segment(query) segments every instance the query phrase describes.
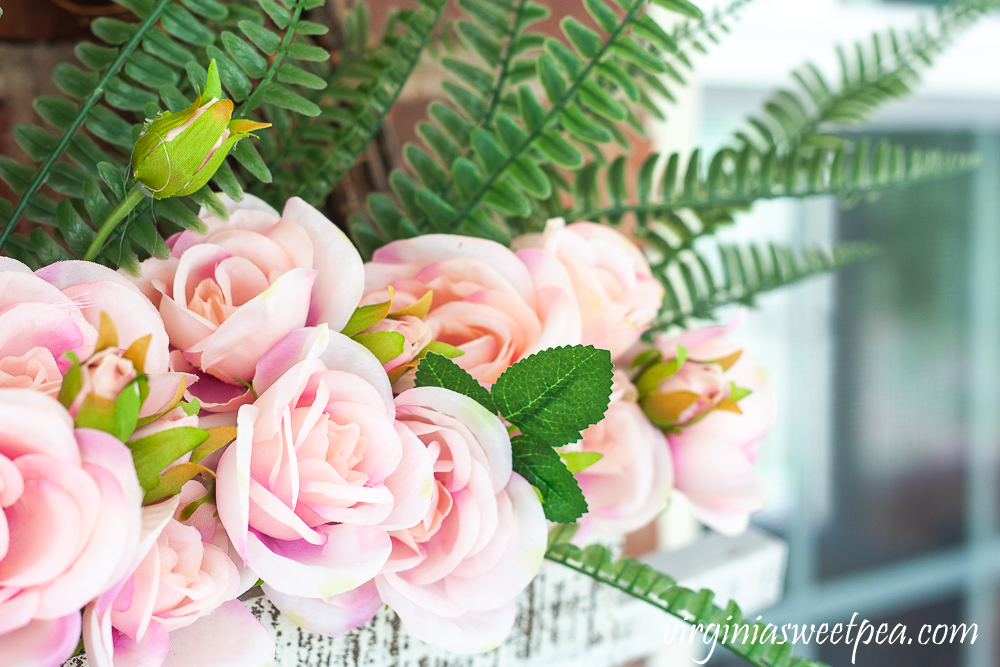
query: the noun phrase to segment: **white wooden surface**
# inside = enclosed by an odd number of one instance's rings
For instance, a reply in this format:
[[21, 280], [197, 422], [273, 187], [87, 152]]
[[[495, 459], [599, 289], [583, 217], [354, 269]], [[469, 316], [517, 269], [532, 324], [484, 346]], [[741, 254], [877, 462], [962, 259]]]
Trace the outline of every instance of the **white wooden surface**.
[[[689, 665], [690, 656], [697, 653], [698, 647], [663, 646], [664, 626], [672, 622], [671, 617], [641, 602], [557, 564], [546, 562], [540, 574], [519, 598], [515, 628], [504, 644], [493, 652], [472, 656], [454, 655], [408, 637], [394, 613], [384, 609], [369, 623], [341, 637], [332, 638], [305, 632], [280, 615], [263, 596], [244, 602], [275, 634], [277, 646], [275, 667], [567, 667], [611, 667], [634, 659], [663, 653], [659, 664]], [[717, 592], [717, 603], [723, 605], [732, 597], [747, 613], [771, 605], [780, 598], [787, 551], [784, 542], [753, 529], [737, 539], [713, 535], [675, 552], [653, 554], [647, 561], [691, 588], [709, 587]], [[87, 667], [83, 657], [70, 660], [64, 667]]]

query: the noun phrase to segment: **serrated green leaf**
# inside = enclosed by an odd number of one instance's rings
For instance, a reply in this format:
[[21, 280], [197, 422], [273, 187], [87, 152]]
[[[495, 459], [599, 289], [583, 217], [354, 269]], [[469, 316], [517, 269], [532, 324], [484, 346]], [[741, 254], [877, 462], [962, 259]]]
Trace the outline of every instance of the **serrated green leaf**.
[[326, 35], [329, 31], [329, 27], [311, 21], [301, 20], [296, 24], [296, 33], [304, 35], [317, 36]]
[[588, 346], [567, 346], [547, 349], [519, 361], [508, 368], [497, 380], [492, 389], [491, 394], [500, 413], [534, 441], [550, 447], [557, 447], [579, 440], [581, 431], [603, 419], [610, 400], [613, 365], [608, 351]]
[[64, 241], [72, 253], [78, 257], [84, 256], [96, 234], [86, 223], [78, 213], [69, 199], [63, 199], [57, 206], [57, 226]]
[[587, 503], [577, 481], [560, 456], [551, 446], [539, 444], [524, 435], [518, 435], [511, 439], [513, 459], [513, 469], [540, 492], [546, 519], [559, 523], [573, 523], [588, 511]]
[[579, 90], [579, 100], [595, 113], [615, 122], [620, 122], [626, 118], [626, 109], [614, 99], [594, 81], [587, 80], [582, 83]]
[[597, 143], [605, 143], [612, 140], [612, 135], [602, 127], [588, 118], [586, 114], [577, 107], [571, 105], [564, 110], [560, 120], [563, 127], [574, 137], [582, 141]]
[[493, 414], [497, 412], [489, 391], [485, 388], [463, 368], [446, 357], [436, 353], [430, 352], [421, 359], [416, 371], [415, 382], [415, 387], [441, 387], [469, 397], [477, 402]]
[[120, 200], [125, 197], [125, 176], [118, 168], [111, 164], [106, 162], [102, 162], [97, 165], [97, 168], [102, 180], [108, 185], [114, 195]]
[[610, 33], [615, 31], [619, 24], [618, 18], [614, 11], [607, 6], [602, 0], [585, 0], [584, 4], [588, 12], [600, 28], [606, 32]]
[[491, 73], [477, 66], [467, 62], [453, 58], [443, 58], [440, 63], [450, 72], [479, 91], [484, 94], [488, 93], [491, 89], [493, 84], [493, 77]]
[[526, 85], [523, 85], [518, 88], [518, 107], [519, 113], [526, 126], [533, 131], [541, 128], [547, 116], [546, 110], [538, 101], [530, 87]]
[[273, 0], [257, 0], [260, 6], [279, 29], [283, 30], [288, 27], [291, 17], [289, 11]]

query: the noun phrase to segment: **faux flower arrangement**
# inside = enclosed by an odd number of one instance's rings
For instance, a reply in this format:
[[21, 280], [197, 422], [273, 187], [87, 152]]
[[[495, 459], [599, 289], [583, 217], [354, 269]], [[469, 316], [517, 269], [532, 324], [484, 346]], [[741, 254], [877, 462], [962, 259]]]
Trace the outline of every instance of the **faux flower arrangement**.
[[517, 239], [517, 253], [493, 241], [454, 235], [428, 235], [387, 244], [366, 264], [346, 236], [312, 206], [292, 198], [281, 213], [249, 195], [239, 204], [226, 199], [227, 219], [203, 210], [206, 235], [184, 231], [168, 239], [170, 258], [145, 260], [136, 278], [78, 259], [58, 262], [34, 272], [13, 258], [0, 262], [0, 392], [4, 535], [1, 654], [18, 664], [59, 665], [82, 643], [91, 665], [213, 665], [219, 656], [189, 646], [195, 636], [226, 633], [240, 647], [240, 664], [265, 664], [273, 654], [273, 639], [236, 599], [259, 581], [272, 603], [306, 629], [335, 636], [370, 620], [384, 604], [397, 612], [409, 634], [455, 652], [493, 649], [513, 628], [515, 598], [542, 566], [551, 521], [595, 523], [603, 532], [622, 534], [646, 524], [665, 508], [676, 479], [708, 525], [738, 533], [763, 500], [752, 467], [756, 444], [773, 421], [773, 399], [763, 371], [713, 327], [639, 345], [664, 296], [638, 246], [615, 229], [554, 219], [542, 236]]
[[[937, 33], [926, 29], [894, 52], [895, 68], [887, 69], [875, 41], [876, 77], [864, 73], [869, 56], [859, 45], [860, 75], [845, 61], [843, 90], [833, 91], [816, 69], [798, 77], [809, 100], [782, 91], [736, 147], [717, 152], [705, 176], [696, 150], [681, 178], [680, 156], [651, 156], [638, 171], [634, 204], [628, 203], [625, 156], [604, 157], [609, 144], [629, 145], [618, 124], [642, 130], [634, 109], [661, 114], [648, 92], [670, 98], [660, 73], [679, 79], [687, 48], [712, 35], [744, 1], [708, 19], [686, 0], [655, 0], [662, 8], [688, 18], [668, 33], [639, 0], [584, 1], [595, 30], [570, 17], [560, 23], [567, 42], [527, 29], [549, 14], [540, 4], [457, 0], [467, 18], [434, 34], [446, 3], [432, 0], [393, 15], [381, 42], [370, 45], [364, 3], [342, 17], [345, 35], [336, 69], [318, 40], [327, 28], [306, 17], [322, 3], [312, 0], [242, 2], [121, 0], [142, 21], [95, 20], [94, 33], [117, 49], [83, 44], [76, 54], [93, 72], [63, 66], [56, 81], [83, 104], [41, 97], [35, 107], [62, 137], [25, 125], [16, 135], [39, 169], [0, 157], [0, 174], [22, 198], [0, 210], [0, 401], [0, 664], [50, 667], [83, 650], [92, 667], [270, 665], [275, 640], [238, 599], [256, 584], [287, 617], [310, 631], [336, 636], [366, 622], [388, 605], [411, 636], [458, 653], [486, 652], [503, 640], [514, 623], [514, 601], [548, 557], [694, 623], [742, 622], [738, 606], [721, 608], [636, 561], [571, 543], [576, 528], [621, 535], [648, 524], [681, 492], [704, 525], [738, 535], [765, 498], [752, 466], [776, 411], [764, 370], [728, 336], [738, 324], [691, 327], [718, 308], [868, 254], [850, 247], [833, 255], [780, 248], [721, 249], [724, 279], [692, 248], [755, 198], [833, 193], [851, 197], [967, 169], [975, 158], [854, 144], [819, 127], [858, 117], [905, 91], [918, 62], [992, 6], [987, 0], [966, 0], [939, 13]], [[434, 102], [418, 132], [437, 157], [412, 144], [403, 149], [411, 173], [392, 171], [390, 195], [376, 191], [341, 229], [317, 208], [369, 143], [426, 46], [439, 44], [451, 105]], [[757, 665], [815, 664], [792, 657], [789, 644], [753, 640], [725, 644]], [[480, 64], [448, 56], [454, 32]], [[23, 214], [38, 225], [27, 235], [11, 234]]]

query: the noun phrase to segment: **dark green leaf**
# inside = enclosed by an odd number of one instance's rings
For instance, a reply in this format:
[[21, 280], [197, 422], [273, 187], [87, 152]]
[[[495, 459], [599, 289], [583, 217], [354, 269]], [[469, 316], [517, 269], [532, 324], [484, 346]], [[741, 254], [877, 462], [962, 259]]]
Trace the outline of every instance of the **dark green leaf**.
[[524, 435], [518, 435], [511, 439], [513, 459], [513, 469], [540, 492], [542, 497], [544, 513], [548, 520], [559, 523], [573, 523], [588, 511], [587, 503], [577, 481], [554, 448], [550, 446], [539, 444]]
[[521, 360], [507, 369], [493, 386], [491, 394], [500, 413], [533, 440], [551, 447], [557, 447], [579, 440], [581, 431], [603, 419], [610, 398], [613, 366], [608, 351], [588, 346], [569, 346], [547, 349]]
[[493, 414], [498, 413], [489, 392], [464, 369], [454, 362], [444, 356], [434, 353], [428, 353], [420, 362], [416, 369], [415, 387], [441, 387], [464, 395], [473, 399]]
[[273, 84], [265, 94], [264, 98], [265, 102], [300, 113], [304, 115], [313, 117], [319, 115], [321, 111], [318, 106], [306, 98], [279, 84]]

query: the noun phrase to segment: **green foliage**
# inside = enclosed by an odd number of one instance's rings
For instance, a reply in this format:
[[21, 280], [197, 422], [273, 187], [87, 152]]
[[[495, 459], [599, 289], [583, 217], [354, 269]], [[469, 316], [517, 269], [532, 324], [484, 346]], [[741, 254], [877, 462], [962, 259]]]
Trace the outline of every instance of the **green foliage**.
[[[713, 604], [714, 593], [706, 588], [696, 591], [679, 586], [672, 578], [634, 559], [626, 557], [615, 559], [610, 551], [602, 545], [591, 545], [582, 550], [568, 542], [576, 527], [558, 526], [551, 532], [546, 558], [566, 566], [597, 581], [610, 585], [627, 594], [662, 610], [697, 628], [709, 637], [715, 636], [713, 625], [724, 629], [717, 634], [719, 643], [757, 667], [824, 667], [822, 663], [792, 656], [792, 644], [781, 637], [773, 637], [776, 629], [773, 625], [769, 629], [766, 623], [745, 618], [735, 602], [730, 601], [725, 608]], [[749, 625], [746, 634], [742, 629]]]
[[[639, 133], [643, 129], [636, 112], [640, 108], [655, 109], [644, 88], [664, 89], [659, 76], [672, 70], [665, 55], [679, 52], [675, 42], [646, 12], [647, 0], [621, 0], [616, 9], [602, 0], [586, 0], [583, 5], [600, 29], [598, 33], [569, 17], [561, 22], [564, 39], [555, 39], [529, 29], [549, 14], [547, 9], [530, 0], [490, 3], [480, 0], [457, 0], [466, 17], [456, 23], [456, 31], [468, 54], [462, 59], [443, 54], [441, 64], [453, 78], [443, 84], [450, 103], [432, 103], [428, 110], [431, 120], [417, 127], [426, 149], [410, 144], [404, 154], [414, 177], [397, 169], [390, 178], [396, 201], [379, 194], [369, 198], [369, 220], [356, 218], [351, 227], [359, 244], [369, 250], [389, 240], [429, 232], [454, 232], [506, 241], [513, 234], [538, 227], [546, 219], [562, 213], [562, 194], [570, 189], [563, 173], [584, 166], [586, 153], [601, 155], [601, 145], [614, 141], [629, 146], [619, 126], [623, 121]], [[665, 0], [657, 4], [690, 17], [700, 17], [700, 11], [686, 2]], [[539, 98], [531, 82], [537, 81], [545, 96]]]
[[657, 234], [657, 230], [651, 230], [646, 237], [654, 247], [658, 247], [667, 255], [653, 266], [653, 271], [666, 288], [666, 296], [656, 322], [647, 335], [673, 327], [684, 326], [692, 319], [711, 319], [713, 311], [722, 306], [736, 303], [752, 305], [756, 296], [819, 274], [835, 270], [848, 264], [870, 258], [877, 252], [874, 247], [863, 244], [847, 244], [835, 247], [831, 253], [816, 247], [793, 248], [776, 244], [762, 245], [719, 245], [716, 258], [688, 249], [675, 254], [673, 246]]
[[525, 435], [518, 435], [511, 439], [514, 470], [537, 489], [542, 498], [546, 518], [551, 521], [564, 524], [572, 524], [587, 511], [587, 502], [572, 472], [558, 452], [550, 446], [536, 442]]
[[613, 367], [609, 351], [579, 345], [546, 349], [519, 361], [508, 368], [489, 391], [457, 364], [438, 354], [427, 354], [418, 364], [415, 381], [417, 387], [429, 386], [446, 388], [472, 398], [494, 414], [498, 413], [521, 432], [511, 439], [514, 469], [538, 490], [542, 498], [546, 516], [552, 522], [573, 523], [587, 511], [587, 504], [576, 480], [556, 448], [580, 440], [582, 431], [603, 418], [610, 400]]
[[567, 346], [547, 349], [523, 359], [509, 367], [497, 380], [491, 390], [492, 398], [500, 413], [533, 440], [555, 447], [579, 441], [581, 431], [601, 420], [607, 409], [611, 393], [611, 376], [613, 368], [609, 351], [589, 346]]
[[489, 391], [485, 388], [465, 370], [444, 356], [434, 353], [428, 353], [419, 363], [415, 377], [415, 386], [420, 387], [429, 386], [444, 387], [473, 399], [492, 413], [498, 412]]
[[299, 68], [279, 70], [279, 79], [300, 83], [307, 88], [303, 94], [318, 111], [310, 117], [289, 115], [275, 123], [277, 132], [262, 145], [264, 162], [275, 179], [273, 184], [258, 183], [251, 190], [278, 205], [292, 195], [300, 196], [315, 205], [321, 204], [379, 131], [385, 118], [405, 84], [416, 67], [447, 4], [447, 0], [421, 0], [418, 9], [396, 11], [391, 15], [380, 41], [373, 46], [368, 46], [370, 40], [367, 6], [362, 2], [357, 3], [344, 22], [344, 46], [338, 66], [328, 77], [320, 78]]
[[[97, 229], [124, 196], [131, 177], [131, 150], [145, 120], [165, 110], [176, 112], [188, 106], [205, 87], [208, 61], [216, 59], [225, 95], [237, 103], [233, 117], [264, 121], [288, 112], [315, 116], [321, 111], [300, 92], [325, 83], [330, 74], [329, 53], [312, 43], [310, 36], [324, 33], [325, 28], [304, 19], [304, 12], [321, 4], [318, 0], [268, 0], [221, 3], [211, 0], [179, 4], [170, 0], [117, 0], [143, 22], [134, 23], [103, 17], [93, 21], [92, 31], [103, 44], [83, 43], [75, 51], [83, 68], [64, 63], [55, 69], [54, 82], [67, 97], [44, 96], [35, 101], [36, 110], [52, 131], [31, 124], [15, 128], [15, 139], [38, 167], [21, 165], [5, 157], [0, 164], [0, 175], [21, 198], [14, 207], [0, 201], [0, 246], [32, 267], [82, 255]], [[251, 142], [241, 141], [233, 152], [234, 162], [223, 164], [210, 185], [188, 197], [157, 202], [143, 201], [113, 233], [99, 259], [114, 266], [135, 270], [140, 259], [169, 254], [163, 237], [182, 229], [202, 230], [195, 212], [203, 205], [224, 216], [225, 210], [212, 188], [240, 201], [249, 181], [272, 179], [266, 165]], [[29, 237], [9, 234], [23, 214], [38, 226]], [[43, 184], [66, 201], [58, 206], [41, 188]]]

